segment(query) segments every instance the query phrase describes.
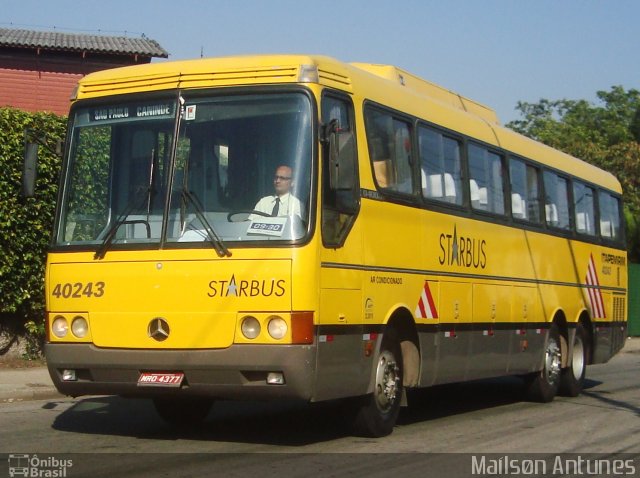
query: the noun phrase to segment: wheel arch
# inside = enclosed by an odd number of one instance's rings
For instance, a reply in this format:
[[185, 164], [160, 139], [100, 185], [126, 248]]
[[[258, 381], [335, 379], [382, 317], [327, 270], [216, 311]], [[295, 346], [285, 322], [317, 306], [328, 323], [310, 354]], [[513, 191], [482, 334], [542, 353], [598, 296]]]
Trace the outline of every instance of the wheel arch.
[[406, 306], [398, 306], [389, 316], [386, 326], [393, 327], [397, 334], [401, 346], [403, 365], [403, 385], [406, 387], [413, 387], [417, 386], [420, 375], [421, 355], [419, 339], [416, 324], [413, 315]]
[[589, 314], [587, 310], [583, 309], [580, 313], [577, 322], [583, 326], [586, 335], [587, 347], [587, 364], [589, 365], [593, 364], [594, 337], [593, 323]]

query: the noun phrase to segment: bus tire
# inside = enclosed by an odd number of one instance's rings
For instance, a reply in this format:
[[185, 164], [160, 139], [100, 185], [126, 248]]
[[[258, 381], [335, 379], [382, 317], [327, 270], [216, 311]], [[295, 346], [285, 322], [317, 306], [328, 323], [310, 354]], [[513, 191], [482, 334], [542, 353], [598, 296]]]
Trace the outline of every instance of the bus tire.
[[176, 427], [185, 428], [197, 425], [204, 421], [210, 410], [213, 403], [211, 399], [197, 398], [175, 398], [163, 397], [153, 399], [154, 406], [159, 416], [168, 423]]
[[403, 366], [401, 349], [396, 330], [389, 327], [384, 334], [379, 355], [377, 359], [375, 374], [374, 392], [362, 398], [357, 408], [354, 425], [356, 435], [370, 437], [381, 437], [389, 435], [393, 430], [399, 414], [403, 390]]
[[589, 348], [585, 329], [581, 323], [577, 323], [571, 356], [569, 358], [569, 367], [562, 369], [560, 382], [559, 393], [565, 396], [574, 397], [579, 395], [583, 389], [588, 359]]
[[527, 387], [526, 392], [527, 398], [532, 401], [547, 403], [553, 400], [558, 391], [560, 382], [562, 358], [560, 340], [560, 335], [556, 324], [552, 323], [550, 328], [544, 355], [543, 369], [528, 376], [526, 382]]

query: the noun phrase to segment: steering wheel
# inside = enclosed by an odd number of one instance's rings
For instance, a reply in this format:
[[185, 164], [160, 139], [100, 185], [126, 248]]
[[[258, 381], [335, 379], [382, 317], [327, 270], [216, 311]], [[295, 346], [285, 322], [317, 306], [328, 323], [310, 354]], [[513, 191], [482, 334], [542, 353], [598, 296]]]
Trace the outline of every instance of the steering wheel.
[[[246, 221], [248, 218], [248, 215], [255, 214], [264, 217], [271, 217], [271, 214], [265, 213], [261, 211], [253, 210], [241, 210], [237, 211], [233, 211], [228, 213], [227, 218], [228, 222], [239, 222]], [[247, 216], [243, 219], [238, 220], [234, 220], [231, 218], [241, 214], [246, 214]]]

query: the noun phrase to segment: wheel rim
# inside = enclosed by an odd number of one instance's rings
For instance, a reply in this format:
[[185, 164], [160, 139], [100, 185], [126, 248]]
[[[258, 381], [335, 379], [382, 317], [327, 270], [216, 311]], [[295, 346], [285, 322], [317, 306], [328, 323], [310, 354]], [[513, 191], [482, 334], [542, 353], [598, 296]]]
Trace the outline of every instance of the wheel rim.
[[584, 369], [585, 365], [584, 356], [584, 345], [581, 337], [576, 334], [576, 335], [573, 347], [572, 362], [572, 369], [575, 380], [580, 380], [582, 376]]
[[545, 374], [547, 382], [551, 384], [556, 383], [560, 375], [561, 369], [561, 351], [557, 341], [554, 337], [550, 337], [549, 340], [545, 356]]
[[385, 350], [380, 355], [378, 362], [376, 373], [376, 382], [375, 397], [377, 406], [381, 411], [386, 412], [391, 409], [397, 399], [397, 395], [400, 387], [400, 374], [398, 365], [394, 356], [390, 351]]

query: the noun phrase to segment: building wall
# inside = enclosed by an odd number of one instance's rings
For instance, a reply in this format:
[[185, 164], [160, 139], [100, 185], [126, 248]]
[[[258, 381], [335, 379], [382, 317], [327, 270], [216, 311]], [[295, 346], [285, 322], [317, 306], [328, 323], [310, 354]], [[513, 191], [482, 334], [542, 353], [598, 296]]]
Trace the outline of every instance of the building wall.
[[67, 115], [70, 104], [70, 97], [79, 79], [83, 76], [91, 72], [134, 63], [131, 59], [119, 57], [101, 59], [97, 58], [87, 59], [80, 54], [70, 55], [62, 53], [58, 54], [39, 55], [34, 52], [0, 52], [0, 107], [9, 106], [32, 112], [39, 111], [46, 111], [55, 113], [59, 115]]

